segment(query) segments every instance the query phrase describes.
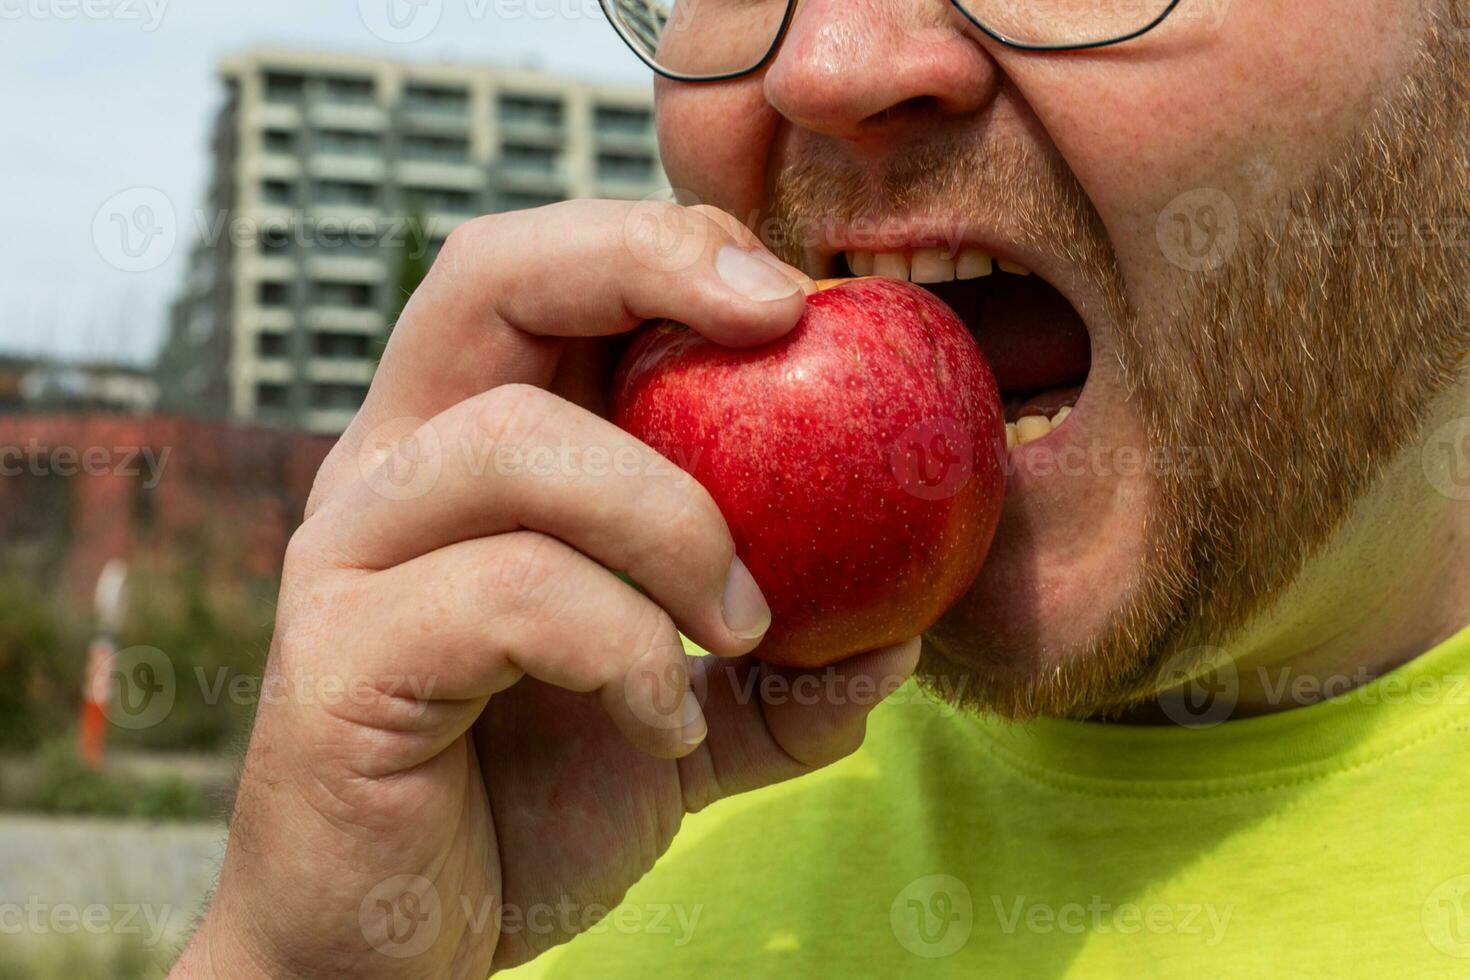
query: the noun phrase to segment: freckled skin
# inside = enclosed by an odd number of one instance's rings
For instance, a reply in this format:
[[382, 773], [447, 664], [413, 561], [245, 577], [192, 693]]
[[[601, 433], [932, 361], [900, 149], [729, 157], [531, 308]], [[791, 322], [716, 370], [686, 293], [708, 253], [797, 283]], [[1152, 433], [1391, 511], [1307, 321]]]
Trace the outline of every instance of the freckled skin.
[[810, 297], [806, 316], [788, 336], [752, 351], [723, 348], [676, 324], [647, 327], [627, 351], [614, 384], [613, 420], [690, 472], [711, 494], [730, 526], [737, 548], [772, 607], [773, 626], [755, 655], [770, 662], [801, 667], [821, 667], [861, 651], [903, 641], [928, 629], [967, 590], [980, 569], [998, 521], [1004, 494], [1004, 433], [999, 392], [973, 337], [949, 308], [922, 289], [894, 281], [870, 279], [841, 284]]

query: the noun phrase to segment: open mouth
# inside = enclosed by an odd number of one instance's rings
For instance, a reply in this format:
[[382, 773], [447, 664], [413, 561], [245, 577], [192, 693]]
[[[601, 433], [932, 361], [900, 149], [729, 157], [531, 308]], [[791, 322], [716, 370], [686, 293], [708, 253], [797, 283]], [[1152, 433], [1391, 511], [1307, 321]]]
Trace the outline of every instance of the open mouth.
[[990, 364], [1003, 397], [1008, 447], [1013, 449], [1045, 438], [1064, 425], [1082, 394], [1092, 364], [1092, 348], [1085, 320], [1058, 288], [1023, 266], [973, 247], [950, 249], [928, 247], [889, 252], [842, 251], [832, 256], [834, 277], [878, 275], [908, 281], [926, 288], [954, 309], [968, 327]]

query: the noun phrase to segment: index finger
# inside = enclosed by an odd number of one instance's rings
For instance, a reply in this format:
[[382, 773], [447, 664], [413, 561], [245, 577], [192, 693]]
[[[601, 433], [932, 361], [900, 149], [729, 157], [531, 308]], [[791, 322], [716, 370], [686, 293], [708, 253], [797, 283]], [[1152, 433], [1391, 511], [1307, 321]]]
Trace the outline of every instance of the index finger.
[[508, 383], [549, 384], [556, 366], [560, 338], [602, 336], [629, 331], [647, 319], [666, 318], [684, 322], [719, 343], [740, 347], [767, 342], [789, 331], [803, 313], [805, 294], [815, 288], [807, 277], [776, 259], [736, 219], [715, 209], [658, 202], [571, 201], [534, 210], [485, 216], [457, 228], [399, 319], [363, 407], [321, 470], [308, 513], [338, 486], [359, 473], [363, 454], [385, 454], [426, 420], [474, 394]]

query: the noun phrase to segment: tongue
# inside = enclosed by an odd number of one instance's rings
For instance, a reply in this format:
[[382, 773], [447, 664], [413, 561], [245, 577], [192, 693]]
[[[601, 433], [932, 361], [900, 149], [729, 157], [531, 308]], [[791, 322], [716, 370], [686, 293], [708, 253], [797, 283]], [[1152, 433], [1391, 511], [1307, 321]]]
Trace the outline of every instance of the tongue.
[[981, 288], [966, 282], [945, 283], [931, 289], [954, 308], [972, 331], [991, 366], [1003, 395], [1024, 396], [1052, 389], [1073, 388], [1085, 381], [1090, 365], [1090, 343], [1084, 322], [1064, 297], [1041, 278], [997, 274], [984, 280]]

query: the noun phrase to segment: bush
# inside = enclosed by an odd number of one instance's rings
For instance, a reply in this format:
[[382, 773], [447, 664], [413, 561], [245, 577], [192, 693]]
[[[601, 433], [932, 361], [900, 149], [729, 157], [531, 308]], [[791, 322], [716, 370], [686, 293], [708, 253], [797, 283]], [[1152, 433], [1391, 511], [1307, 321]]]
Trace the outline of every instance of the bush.
[[[212, 585], [200, 569], [178, 561], [153, 563], [142, 557], [134, 562], [129, 579], [129, 615], [116, 642], [120, 651], [132, 647], [155, 647], [166, 655], [177, 680], [176, 699], [167, 716], [157, 724], [137, 731], [112, 725], [106, 734], [110, 746], [145, 750], [211, 752], [235, 750], [248, 732], [256, 705], [229, 697], [231, 679], [243, 675], [258, 681], [273, 628], [271, 614], [276, 582], [250, 579]], [[0, 569], [0, 752], [27, 752], [73, 731], [80, 712], [84, 670], [93, 628], [89, 609], [50, 595], [17, 570]]]
[[[200, 579], [185, 570], [170, 572], [139, 569], [130, 619], [118, 640], [120, 650], [136, 645], [157, 648], [168, 657], [176, 679], [176, 698], [166, 718], [154, 726], [137, 730], [109, 729], [109, 741], [119, 747], [153, 750], [208, 752], [230, 750], [243, 743], [253, 719], [255, 704], [230, 698], [230, 679], [243, 675], [259, 680], [273, 626], [268, 614], [272, 607], [257, 594], [247, 593], [243, 598], [211, 593]], [[274, 583], [265, 583], [260, 590], [274, 592]]]
[[69, 745], [57, 743], [43, 751], [40, 772], [27, 797], [18, 802], [22, 809], [61, 814], [144, 818], [156, 821], [205, 819], [215, 816], [202, 793], [186, 781], [174, 776], [147, 780], [134, 778], [124, 779], [88, 768]]
[[[45, 725], [56, 722], [56, 711], [46, 712], [46, 693], [64, 686], [69, 674], [56, 659], [64, 642], [61, 616], [53, 600], [21, 577], [0, 577], [0, 751], [29, 751], [39, 746]], [[77, 670], [73, 689], [79, 691], [81, 673]]]

